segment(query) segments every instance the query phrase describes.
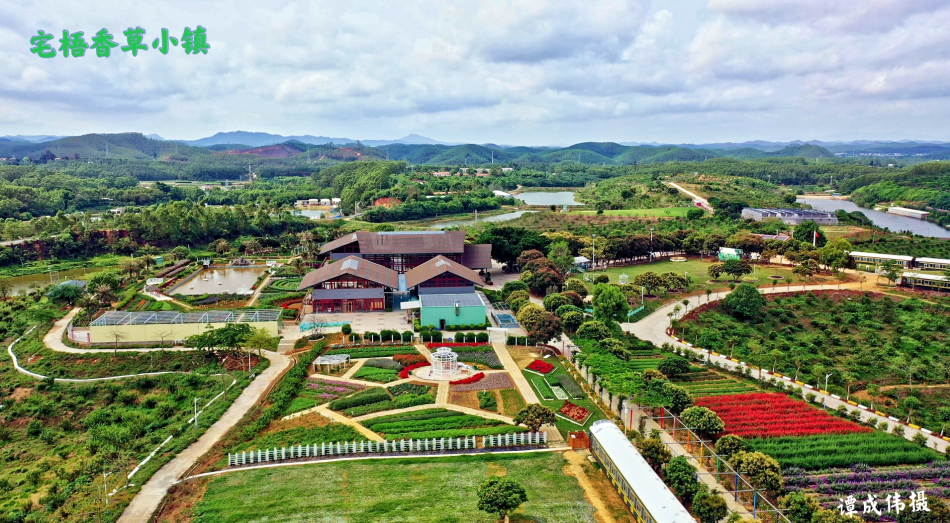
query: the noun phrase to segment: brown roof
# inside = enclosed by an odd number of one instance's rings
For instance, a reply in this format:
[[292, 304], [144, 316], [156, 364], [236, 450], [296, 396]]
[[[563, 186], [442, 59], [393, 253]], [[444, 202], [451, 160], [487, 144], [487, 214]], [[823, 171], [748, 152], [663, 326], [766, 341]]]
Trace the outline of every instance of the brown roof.
[[462, 256], [462, 263], [467, 267], [475, 269], [490, 269], [492, 266], [491, 252], [492, 244], [465, 244]]
[[356, 256], [348, 256], [336, 262], [328, 264], [307, 274], [298, 286], [298, 290], [304, 290], [318, 284], [346, 274], [353, 275], [392, 288], [398, 288], [398, 273], [393, 270], [372, 262], [368, 261]]
[[448, 272], [468, 280], [475, 284], [483, 285], [482, 279], [476, 272], [461, 264], [448, 259], [442, 256], [437, 256], [405, 273], [407, 286], [411, 288], [442, 274]]
[[354, 242], [358, 241], [360, 254], [425, 254], [462, 253], [464, 249], [465, 231], [418, 231], [382, 232], [358, 231], [328, 243], [323, 246], [320, 253], [324, 254]]

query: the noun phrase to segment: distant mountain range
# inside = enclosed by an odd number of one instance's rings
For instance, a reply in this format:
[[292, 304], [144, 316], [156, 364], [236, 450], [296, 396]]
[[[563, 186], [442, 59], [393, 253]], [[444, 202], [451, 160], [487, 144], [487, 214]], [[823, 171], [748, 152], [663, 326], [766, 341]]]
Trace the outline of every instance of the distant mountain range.
[[[240, 144], [253, 147], [258, 147], [278, 144], [290, 141], [296, 141], [307, 144], [320, 145], [331, 143], [338, 145], [355, 144], [357, 140], [349, 138], [306, 135], [298, 135], [288, 136], [259, 132], [234, 131], [230, 132], [220, 132], [212, 136], [196, 140], [177, 140], [182, 143], [195, 146], [206, 146], [230, 144]], [[362, 144], [372, 147], [396, 143], [401, 144], [408, 144], [431, 145], [435, 144], [446, 145], [455, 145], [414, 134], [411, 134], [395, 140], [361, 140]]]
[[25, 143], [42, 143], [64, 138], [63, 136], [39, 135], [30, 136], [26, 135], [18, 135], [12, 136], [6, 135], [8, 136], [0, 136], [0, 143], [18, 142]]

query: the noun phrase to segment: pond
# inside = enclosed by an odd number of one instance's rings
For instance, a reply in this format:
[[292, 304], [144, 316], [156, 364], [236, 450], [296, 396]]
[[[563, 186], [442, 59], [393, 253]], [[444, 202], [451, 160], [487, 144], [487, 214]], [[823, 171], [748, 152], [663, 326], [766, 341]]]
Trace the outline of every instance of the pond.
[[456, 220], [441, 222], [430, 226], [431, 229], [443, 229], [456, 226], [461, 227], [472, 225], [477, 222], [500, 222], [515, 219], [527, 213], [536, 212], [538, 211], [517, 211], [513, 212], [479, 218], [478, 220], [473, 219]]
[[[35, 283], [42, 287], [51, 284], [51, 276], [49, 272], [9, 278], [11, 285], [11, 294], [15, 295], [29, 292], [31, 284]], [[60, 271], [53, 274], [58, 274], [59, 280], [61, 282], [69, 280], [81, 280], [85, 281], [93, 274], [106, 268], [104, 267], [91, 267]]]
[[940, 238], [950, 238], [950, 231], [936, 224], [922, 220], [890, 214], [876, 210], [860, 207], [850, 200], [833, 199], [797, 198], [798, 203], [807, 203], [817, 210], [828, 211], [834, 211], [842, 209], [848, 212], [860, 211], [872, 221], [876, 226], [888, 228], [891, 232], [909, 231], [919, 235]]
[[561, 206], [565, 205], [574, 206], [579, 206], [584, 204], [574, 199], [575, 191], [560, 191], [558, 192], [523, 192], [513, 196], [529, 205], [546, 206], [552, 205]]
[[256, 282], [257, 278], [267, 270], [266, 266], [243, 267], [218, 267], [214, 266], [200, 269], [176, 286], [166, 291], [168, 295], [180, 294], [185, 295], [220, 294], [237, 294], [240, 292], [250, 294], [250, 289]]

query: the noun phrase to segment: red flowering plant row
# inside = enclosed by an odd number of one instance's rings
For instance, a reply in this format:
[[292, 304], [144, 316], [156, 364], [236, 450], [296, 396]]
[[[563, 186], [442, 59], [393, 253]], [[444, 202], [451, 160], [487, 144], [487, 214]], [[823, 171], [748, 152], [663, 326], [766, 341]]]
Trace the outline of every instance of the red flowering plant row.
[[392, 356], [393, 360], [405, 366], [428, 361], [424, 355], [418, 354], [397, 354]]
[[463, 385], [475, 383], [479, 381], [485, 377], [485, 375], [482, 371], [467, 378], [462, 379], [449, 382], [452, 385]]
[[480, 342], [465, 343], [457, 342], [435, 342], [433, 343], [427, 343], [426, 345], [428, 349], [432, 350], [436, 349], [440, 347], [477, 347], [490, 346], [490, 343]]
[[591, 414], [589, 410], [585, 408], [572, 403], [566, 400], [564, 404], [557, 412], [568, 418], [581, 424], [583, 424]]
[[790, 436], [806, 436], [826, 434], [841, 434], [861, 432], [870, 432], [872, 429], [833, 416], [824, 411], [782, 394], [768, 393], [752, 393], [736, 395], [700, 397], [695, 400], [695, 405], [706, 407], [715, 412], [725, 423], [725, 433], [748, 438], [764, 438]]
[[400, 379], [405, 379], [409, 378], [410, 372], [413, 370], [423, 367], [432, 365], [428, 361], [422, 362], [412, 364], [405, 367], [400, 371], [399, 375]]
[[525, 368], [528, 370], [542, 374], [546, 374], [550, 372], [556, 368], [552, 364], [545, 362], [541, 360], [535, 360]]

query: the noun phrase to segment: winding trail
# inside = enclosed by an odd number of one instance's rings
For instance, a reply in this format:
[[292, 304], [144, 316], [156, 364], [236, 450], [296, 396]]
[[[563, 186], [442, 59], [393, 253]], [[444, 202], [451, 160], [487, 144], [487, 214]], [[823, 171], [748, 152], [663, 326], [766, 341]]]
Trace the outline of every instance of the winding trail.
[[[673, 301], [661, 307], [646, 317], [635, 323], [621, 323], [622, 329], [659, 347], [665, 343], [708, 357], [710, 362], [717, 362], [722, 366], [730, 370], [743, 372], [747, 369], [751, 369], [753, 378], [762, 381], [773, 379], [784, 379], [786, 384], [799, 392], [803, 396], [810, 392], [823, 399], [825, 407], [834, 411], [843, 405], [850, 410], [859, 410], [858, 404], [825, 393], [814, 387], [769, 372], [722, 355], [714, 354], [670, 336], [665, 332], [670, 323], [669, 315], [677, 305], [682, 305], [682, 301]], [[927, 437], [928, 446], [938, 451], [945, 452], [950, 443], [928, 430], [917, 429], [898, 420], [877, 414], [872, 410], [860, 409], [862, 416], [886, 422], [892, 425], [899, 423], [904, 426], [906, 439], [912, 440], [915, 435], [920, 433]], [[824, 290], [859, 290], [860, 282], [849, 282], [842, 284], [777, 286], [777, 288], [758, 288], [762, 294], [770, 294]], [[712, 293], [705, 301], [706, 295], [688, 297], [690, 308], [724, 298], [730, 291]]]

